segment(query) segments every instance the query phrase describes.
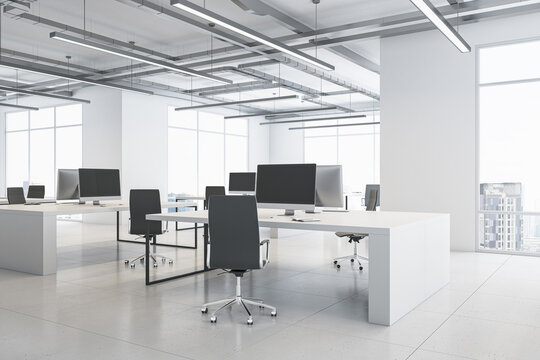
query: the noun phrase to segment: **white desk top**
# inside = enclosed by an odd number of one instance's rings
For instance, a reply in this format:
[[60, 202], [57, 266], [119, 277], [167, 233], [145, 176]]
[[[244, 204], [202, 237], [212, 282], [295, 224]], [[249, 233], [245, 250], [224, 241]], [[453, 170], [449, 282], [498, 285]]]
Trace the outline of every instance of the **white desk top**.
[[[262, 227], [295, 229], [304, 230], [358, 232], [376, 234], [387, 234], [390, 229], [436, 217], [444, 216], [449, 217], [449, 214], [400, 212], [378, 211], [374, 212], [360, 211], [338, 212], [325, 212], [312, 214], [308, 214], [298, 211], [295, 217], [310, 218], [315, 218], [321, 220], [316, 222], [301, 222], [293, 221], [291, 216], [279, 216], [284, 212], [279, 210], [259, 209], [259, 225]], [[147, 215], [147, 220], [177, 221], [181, 222], [208, 223], [208, 213], [205, 209], [200, 211]]]
[[[37, 205], [8, 205], [0, 206], [0, 214], [4, 213], [8, 213], [12, 214], [16, 212], [27, 214], [31, 214], [62, 215], [93, 213], [108, 212], [125, 211], [129, 210], [129, 205], [127, 201], [103, 201], [98, 207], [90, 203], [85, 204], [71, 203], [45, 203]], [[197, 206], [197, 203], [193, 202], [162, 202], [161, 204], [162, 208], [172, 208], [190, 206]]]

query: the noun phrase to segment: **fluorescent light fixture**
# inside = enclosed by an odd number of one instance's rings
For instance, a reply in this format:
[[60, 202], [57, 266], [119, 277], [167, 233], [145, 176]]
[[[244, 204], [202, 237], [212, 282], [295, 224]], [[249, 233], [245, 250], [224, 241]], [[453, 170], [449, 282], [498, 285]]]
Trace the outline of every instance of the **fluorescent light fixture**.
[[470, 52], [471, 50], [470, 46], [467, 43], [452, 26], [442, 15], [432, 3], [428, 0], [410, 0], [440, 31], [463, 53]]
[[137, 54], [112, 47], [98, 43], [57, 32], [50, 33], [50, 38], [64, 41], [73, 44], [119, 56], [159, 67], [186, 75], [193, 76], [226, 84], [230, 84], [233, 82], [227, 79], [215, 76], [181, 66], [176, 65]]
[[289, 95], [287, 96], [275, 97], [244, 100], [229, 102], [217, 103], [186, 107], [175, 108], [176, 111], [191, 110], [206, 108], [213, 107], [220, 107], [225, 106], [242, 104], [251, 103], [265, 102], [283, 100], [296, 99], [299, 97], [296, 95]]
[[322, 107], [314, 108], [300, 109], [283, 111], [273, 112], [267, 112], [255, 114], [240, 115], [230, 116], [225, 116], [224, 119], [228, 119], [243, 118], [249, 117], [264, 116], [268, 117], [278, 115], [288, 114], [292, 114], [321, 111], [331, 110], [335, 110], [337, 107], [333, 106], [335, 107], [328, 107], [320, 108]]
[[196, 5], [186, 0], [171, 0], [171, 5], [207, 21], [221, 26], [236, 33], [268, 46], [281, 52], [305, 62], [323, 69], [330, 71], [335, 69], [334, 66], [295, 49], [291, 47], [241, 25], [204, 8]]
[[65, 100], [83, 103], [91, 103], [90, 100], [76, 98], [65, 96], [53, 94], [46, 93], [42, 92], [23, 89], [14, 88], [12, 87], [0, 86], [0, 90], [10, 92], [29, 95], [47, 97]]
[[288, 123], [309, 122], [321, 121], [330, 120], [351, 119], [360, 118], [364, 118], [367, 116], [364, 114], [360, 114], [356, 115], [343, 116], [335, 117], [325, 117], [321, 118], [305, 119], [288, 120], [280, 121], [273, 121], [260, 123], [259, 125], [264, 125], [283, 124]]
[[289, 130], [301, 130], [308, 129], [327, 128], [337, 127], [356, 126], [375, 125], [380, 124], [380, 122], [370, 122], [368, 123], [360, 123], [346, 124], [326, 125], [315, 126], [301, 127], [297, 127], [289, 128]]
[[13, 108], [29, 110], [33, 110], [35, 111], [39, 110], [39, 108], [30, 106], [26, 106], [13, 104], [9, 104], [1, 102], [0, 103], [0, 107], [9, 107]]
[[101, 82], [103, 81], [92, 80], [64, 74], [51, 71], [39, 70], [33, 68], [25, 65], [17, 64], [12, 63], [1, 60], [0, 62], [0, 66], [21, 70], [38, 74], [48, 76], [70, 80], [76, 82], [80, 82], [98, 86], [106, 87], [116, 89], [129, 91], [149, 95], [155, 94], [151, 91], [144, 90], [116, 84]]

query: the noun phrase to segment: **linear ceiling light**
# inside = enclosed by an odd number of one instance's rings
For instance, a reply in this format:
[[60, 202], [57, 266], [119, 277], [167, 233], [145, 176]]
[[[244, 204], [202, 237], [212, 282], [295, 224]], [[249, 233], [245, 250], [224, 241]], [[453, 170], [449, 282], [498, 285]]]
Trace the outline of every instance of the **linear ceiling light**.
[[380, 124], [380, 122], [370, 122], [368, 123], [360, 123], [346, 124], [326, 125], [315, 126], [301, 127], [297, 127], [289, 128], [289, 130], [298, 130], [309, 129], [326, 128], [337, 127], [356, 126], [375, 125]]
[[21, 109], [30, 110], [34, 110], [36, 111], [40, 109], [36, 107], [27, 106], [12, 104], [8, 104], [1, 102], [0, 103], [0, 107], [8, 107]]
[[149, 95], [155, 94], [151, 91], [144, 90], [116, 84], [107, 83], [100, 81], [87, 79], [61, 73], [45, 70], [39, 70], [25, 65], [8, 62], [1, 60], [0, 62], [0, 66], [21, 70], [38, 74], [48, 76], [70, 80], [76, 82], [80, 82], [98, 86], [106, 87], [116, 89], [129, 91]]
[[299, 97], [296, 95], [287, 95], [289, 96], [274, 97], [254, 99], [229, 102], [217, 103], [186, 107], [175, 108], [176, 111], [191, 110], [206, 108], [211, 107], [220, 107], [225, 106], [242, 104], [251, 103], [265, 102], [281, 100], [295, 99]]
[[332, 106], [334, 107], [326, 107], [322, 108], [320, 107], [316, 108], [312, 108], [292, 110], [273, 112], [267, 112], [255, 114], [240, 115], [230, 116], [225, 116], [224, 119], [230, 119], [241, 118], [261, 116], [266, 116], [267, 118], [272, 116], [286, 114], [291, 114], [311, 112], [319, 111], [334, 110], [338, 107]]
[[283, 124], [288, 123], [309, 122], [321, 121], [330, 120], [351, 119], [361, 118], [365, 118], [367, 116], [364, 114], [353, 115], [336, 117], [325, 117], [321, 118], [305, 119], [290, 120], [278, 121], [263, 122], [258, 125], [264, 125]]
[[227, 29], [284, 53], [289, 55], [302, 61], [329, 71], [334, 70], [334, 66], [309, 55], [295, 49], [291, 47], [241, 25], [204, 8], [196, 5], [186, 0], [171, 0], [171, 5], [198, 17], [210, 22], [221, 26]]
[[0, 90], [16, 93], [30, 95], [46, 97], [72, 101], [76, 102], [87, 103], [91, 103], [90, 100], [76, 98], [65, 96], [46, 93], [42, 92], [23, 89], [14, 88], [12, 87], [0, 86]]
[[169, 70], [180, 73], [184, 75], [189, 75], [231, 85], [232, 81], [227, 79], [215, 76], [181, 66], [158, 60], [105, 45], [57, 32], [50, 33], [50, 38], [60, 40], [77, 45], [115, 55], [152, 65]]
[[463, 53], [470, 52], [471, 50], [470, 46], [467, 43], [452, 26], [442, 15], [432, 3], [428, 0], [410, 0], [440, 31]]

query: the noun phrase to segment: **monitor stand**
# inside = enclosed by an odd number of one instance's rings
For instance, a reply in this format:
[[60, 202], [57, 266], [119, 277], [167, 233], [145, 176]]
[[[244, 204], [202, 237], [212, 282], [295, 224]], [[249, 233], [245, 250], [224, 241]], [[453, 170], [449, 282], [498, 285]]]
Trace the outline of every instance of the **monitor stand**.
[[87, 202], [79, 199], [78, 204], [83, 205], [87, 204], [85, 203]]
[[321, 213], [321, 211], [316, 211], [315, 209], [313, 210], [305, 210], [305, 213], [308, 214], [314, 214]]
[[284, 210], [286, 211], [282, 214], [277, 215], [279, 216], [294, 216], [295, 212], [295, 210], [287, 209]]
[[93, 205], [96, 206], [100, 206], [100, 201], [98, 200], [93, 200]]

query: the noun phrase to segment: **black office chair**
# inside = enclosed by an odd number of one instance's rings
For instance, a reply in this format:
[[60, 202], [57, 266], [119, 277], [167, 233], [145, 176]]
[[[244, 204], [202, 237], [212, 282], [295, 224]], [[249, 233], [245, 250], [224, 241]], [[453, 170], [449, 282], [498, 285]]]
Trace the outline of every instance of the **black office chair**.
[[206, 186], [205, 192], [204, 209], [208, 209], [208, 204], [210, 197], [218, 195], [224, 195], [226, 194], [224, 186]]
[[[360, 261], [361, 260], [369, 261], [368, 257], [360, 256], [357, 249], [359, 242], [368, 236], [368, 234], [359, 233], [341, 232], [336, 232], [335, 235], [339, 237], [345, 237], [349, 238], [349, 243], [354, 243], [354, 253], [355, 254], [336, 258], [332, 262], [337, 266], [338, 270], [341, 266], [339, 263], [346, 260], [350, 260], [351, 264], [357, 261], [359, 266], [359, 270], [363, 270], [363, 267]], [[371, 189], [369, 193], [369, 197], [366, 208], [366, 211], [375, 211], [376, 209], [378, 194], [378, 189]]]
[[[130, 199], [129, 203], [130, 211], [130, 221], [129, 234], [138, 235], [141, 237], [146, 237], [147, 226], [146, 215], [151, 214], [156, 214], [161, 213], [161, 202], [159, 190], [147, 189], [130, 190]], [[149, 221], [149, 234], [153, 239], [155, 241], [157, 235], [162, 235], [162, 221]], [[164, 264], [168, 259], [169, 264], [173, 264], [173, 259], [157, 254], [149, 254], [153, 261], [153, 266], [158, 267], [157, 258], [161, 258]], [[144, 262], [145, 258], [145, 254], [142, 255], [130, 260], [125, 260], [124, 263], [134, 269], [137, 260]]]
[[45, 186], [43, 185], [29, 185], [27, 196], [27, 198], [34, 199], [44, 199], [45, 195]]
[[24, 191], [22, 187], [11, 187], [7, 189], [8, 204], [25, 204], [26, 202], [24, 194]]
[[[254, 269], [262, 269], [269, 261], [269, 240], [260, 241], [257, 207], [255, 196], [216, 196], [211, 197], [209, 211], [209, 230], [212, 240], [209, 246], [209, 254], [208, 265], [212, 268], [220, 268], [236, 276], [236, 296], [230, 298], [203, 304], [201, 309], [202, 313], [207, 313], [209, 306], [224, 304], [213, 312], [210, 319], [213, 324], [217, 321], [217, 313], [235, 303], [243, 306], [248, 315], [247, 324], [252, 326], [253, 322], [252, 315], [247, 306], [252, 305], [271, 310], [271, 316], [277, 316], [277, 311], [275, 307], [265, 304], [260, 300], [244, 298], [241, 292], [241, 279], [246, 271]], [[265, 256], [261, 256], [262, 245], [266, 245]]]

